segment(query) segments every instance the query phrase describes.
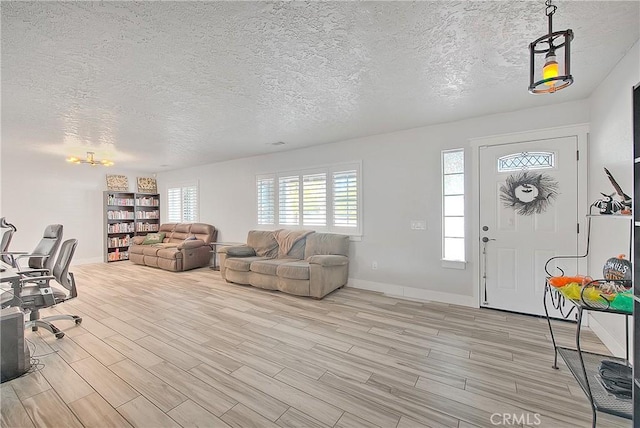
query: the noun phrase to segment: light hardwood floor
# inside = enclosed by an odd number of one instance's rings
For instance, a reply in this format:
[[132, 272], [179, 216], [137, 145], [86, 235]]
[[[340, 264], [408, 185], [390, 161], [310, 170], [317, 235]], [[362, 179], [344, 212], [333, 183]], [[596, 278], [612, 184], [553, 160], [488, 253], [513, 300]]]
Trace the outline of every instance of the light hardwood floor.
[[[67, 335], [58, 341], [48, 331], [26, 332], [36, 363], [31, 373], [1, 385], [1, 427], [181, 427], [378, 427], [382, 428], [439, 427], [488, 427], [493, 413], [538, 415], [543, 427], [590, 426], [591, 412], [584, 394], [564, 365], [558, 371], [551, 368], [553, 355], [546, 320], [494, 311], [396, 299], [348, 287], [334, 292], [320, 301], [230, 284], [207, 268], [177, 274], [123, 262], [75, 266], [79, 297], [47, 312], [74, 313], [85, 318], [79, 327], [65, 320], [56, 323]], [[572, 344], [575, 325], [557, 322], [558, 337], [566, 344]], [[631, 426], [631, 422], [600, 414], [598, 427]], [[586, 330], [584, 345], [591, 351], [607, 352], [595, 336]]]

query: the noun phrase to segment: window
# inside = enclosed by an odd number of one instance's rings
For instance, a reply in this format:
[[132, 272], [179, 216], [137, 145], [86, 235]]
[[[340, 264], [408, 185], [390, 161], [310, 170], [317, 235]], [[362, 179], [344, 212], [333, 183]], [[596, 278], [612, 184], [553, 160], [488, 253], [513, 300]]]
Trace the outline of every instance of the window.
[[451, 261], [466, 261], [465, 253], [464, 184], [464, 151], [461, 149], [442, 151], [443, 207], [443, 259]]
[[306, 226], [326, 226], [327, 208], [327, 186], [326, 173], [321, 173], [317, 174], [303, 175], [303, 224]]
[[192, 184], [190, 185], [169, 187], [168, 190], [167, 204], [168, 208], [168, 222], [198, 222], [198, 188], [197, 184]]
[[361, 196], [360, 163], [301, 171], [267, 174], [256, 177], [257, 201], [257, 221], [259, 225], [268, 225], [288, 227], [302, 227], [320, 231], [328, 231], [356, 235], [361, 235]]
[[272, 177], [257, 179], [258, 214], [258, 225], [265, 225], [274, 224], [275, 215], [274, 178]]
[[300, 185], [298, 176], [291, 176], [287, 177], [280, 177], [278, 181], [279, 183], [279, 224], [289, 226], [299, 224], [300, 198]]
[[553, 168], [555, 165], [555, 154], [551, 152], [522, 152], [509, 155], [503, 156], [498, 159], [498, 172], [518, 171], [524, 169], [542, 169]]
[[342, 171], [333, 173], [333, 216], [335, 225], [343, 227], [357, 227], [358, 221], [358, 186], [357, 171], [353, 170], [349, 171]]

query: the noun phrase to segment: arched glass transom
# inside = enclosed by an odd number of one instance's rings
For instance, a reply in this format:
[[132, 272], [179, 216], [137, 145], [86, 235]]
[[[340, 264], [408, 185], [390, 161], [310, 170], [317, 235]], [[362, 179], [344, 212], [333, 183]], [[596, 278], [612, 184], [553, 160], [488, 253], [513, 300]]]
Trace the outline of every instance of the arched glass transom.
[[555, 154], [552, 152], [522, 152], [503, 156], [498, 159], [498, 172], [505, 172], [523, 170], [544, 169], [553, 168], [555, 165]]

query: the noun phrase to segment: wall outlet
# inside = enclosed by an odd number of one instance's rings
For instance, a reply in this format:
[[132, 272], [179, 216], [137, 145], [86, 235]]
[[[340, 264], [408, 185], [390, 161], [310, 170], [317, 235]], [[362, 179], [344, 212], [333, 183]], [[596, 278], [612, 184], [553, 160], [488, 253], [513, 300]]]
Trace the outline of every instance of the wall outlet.
[[426, 220], [412, 220], [410, 224], [411, 229], [414, 230], [426, 230]]
[[378, 265], [377, 261], [372, 261], [372, 262], [371, 266], [372, 270], [376, 270], [378, 269]]

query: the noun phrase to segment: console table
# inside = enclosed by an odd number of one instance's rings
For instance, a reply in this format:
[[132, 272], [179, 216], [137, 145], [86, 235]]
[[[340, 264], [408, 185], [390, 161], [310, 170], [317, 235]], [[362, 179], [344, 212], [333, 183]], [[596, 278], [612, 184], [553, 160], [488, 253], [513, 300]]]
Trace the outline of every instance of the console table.
[[210, 269], [217, 271], [221, 270], [220, 269], [220, 268], [217, 264], [217, 247], [220, 246], [228, 246], [245, 245], [244, 243], [230, 242], [211, 242], [209, 244], [212, 249], [211, 251], [213, 254], [213, 261], [210, 267]]

